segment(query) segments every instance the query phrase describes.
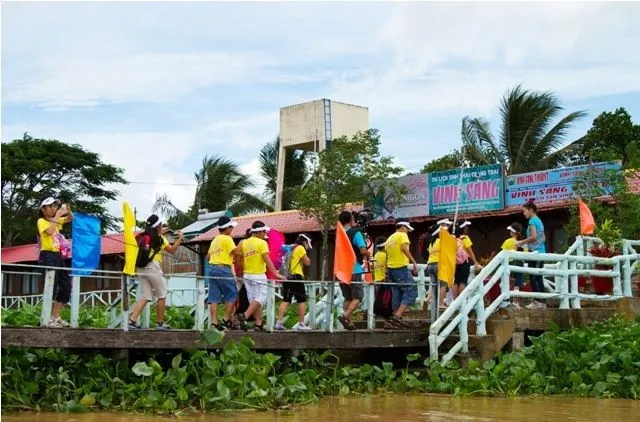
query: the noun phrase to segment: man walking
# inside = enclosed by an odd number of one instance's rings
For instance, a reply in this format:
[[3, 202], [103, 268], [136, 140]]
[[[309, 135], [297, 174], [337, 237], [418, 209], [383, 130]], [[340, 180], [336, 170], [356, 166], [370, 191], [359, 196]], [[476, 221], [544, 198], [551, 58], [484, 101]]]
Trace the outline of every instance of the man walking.
[[355, 221], [352, 212], [344, 210], [339, 214], [339, 221], [343, 226], [350, 241], [356, 257], [356, 262], [354, 266], [351, 284], [340, 283], [340, 287], [344, 298], [344, 310], [343, 314], [337, 318], [347, 330], [354, 330], [355, 327], [352, 321], [352, 313], [359, 307], [364, 295], [364, 291], [362, 282], [364, 272], [363, 265], [364, 259], [369, 258], [369, 253], [366, 247], [366, 243], [361, 231], [355, 225]]
[[415, 304], [417, 297], [417, 286], [408, 268], [409, 261], [413, 264], [413, 275], [417, 276], [418, 271], [416, 262], [409, 249], [410, 241], [407, 233], [414, 230], [407, 219], [396, 219], [396, 232], [389, 237], [385, 244], [385, 249], [387, 253], [387, 259], [388, 275], [392, 290], [392, 307], [395, 313], [390, 317], [390, 321], [397, 324], [404, 325], [402, 318], [403, 313], [412, 305]]

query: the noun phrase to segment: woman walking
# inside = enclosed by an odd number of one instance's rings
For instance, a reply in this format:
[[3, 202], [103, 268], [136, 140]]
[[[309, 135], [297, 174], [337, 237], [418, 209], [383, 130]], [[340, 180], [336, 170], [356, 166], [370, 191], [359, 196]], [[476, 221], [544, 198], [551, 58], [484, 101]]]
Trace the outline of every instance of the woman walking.
[[[530, 252], [546, 253], [544, 226], [542, 220], [537, 216], [538, 209], [532, 199], [523, 206], [523, 214], [528, 219], [528, 223], [526, 231], [526, 238], [517, 242], [516, 245], [519, 247], [527, 246]], [[543, 276], [539, 275], [530, 275], [531, 287], [534, 292], [544, 292]], [[546, 304], [534, 300], [531, 304], [527, 305], [528, 309], [546, 308]], [[530, 265], [534, 268], [543, 268], [543, 261], [533, 261]]]
[[482, 268], [479, 264], [472, 248], [473, 244], [468, 234], [469, 228], [471, 222], [467, 220], [459, 224], [456, 234], [458, 245], [458, 250], [456, 258], [456, 267], [454, 281], [452, 288], [452, 296], [454, 301], [465, 288], [470, 275], [471, 261], [474, 265], [476, 275]]
[[69, 206], [65, 204], [60, 205], [60, 201], [50, 196], [42, 200], [40, 204], [40, 217], [37, 221], [37, 227], [40, 243], [40, 249], [38, 261], [39, 265], [50, 267], [59, 267], [55, 270], [54, 289], [54, 298], [55, 302], [52, 307], [52, 311], [48, 326], [53, 328], [70, 327], [69, 323], [60, 317], [60, 312], [69, 301], [71, 294], [71, 282], [68, 271], [60, 268], [66, 266], [61, 253], [61, 243], [65, 242], [60, 232], [64, 224], [71, 222], [73, 219], [73, 214]]

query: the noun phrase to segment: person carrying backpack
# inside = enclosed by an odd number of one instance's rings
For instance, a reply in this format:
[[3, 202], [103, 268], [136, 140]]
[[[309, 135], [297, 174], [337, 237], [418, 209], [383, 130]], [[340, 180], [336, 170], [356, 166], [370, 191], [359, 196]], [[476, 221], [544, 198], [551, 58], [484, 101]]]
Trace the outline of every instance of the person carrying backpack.
[[163, 251], [173, 254], [177, 251], [183, 239], [183, 233], [179, 231], [177, 240], [172, 244], [161, 234], [163, 225], [157, 215], [153, 214], [145, 221], [145, 230], [136, 236], [139, 250], [136, 262], [136, 271], [142, 291], [142, 297], [134, 306], [129, 319], [129, 329], [136, 329], [141, 328], [137, 321], [140, 314], [146, 305], [153, 300], [153, 296], [157, 297], [156, 310], [157, 330], [167, 330], [172, 327], [164, 323], [166, 297], [167, 293], [167, 282], [163, 275], [162, 267], [163, 257]]
[[472, 248], [473, 243], [468, 235], [469, 226], [472, 225], [470, 221], [466, 220], [457, 226], [456, 234], [457, 242], [456, 267], [454, 281], [452, 288], [452, 295], [454, 300], [466, 287], [470, 275], [471, 261], [475, 267], [476, 274], [480, 271], [481, 267], [476, 259], [475, 255]]
[[352, 275], [352, 284], [340, 283], [339, 284], [344, 300], [343, 315], [337, 316], [340, 323], [348, 330], [355, 330], [356, 328], [352, 321], [352, 314], [359, 306], [364, 296], [363, 279], [364, 269], [363, 264], [365, 259], [369, 257], [369, 253], [367, 249], [364, 237], [359, 229], [355, 225], [355, 220], [352, 212], [346, 210], [339, 213], [339, 221], [343, 226], [349, 239], [355, 254], [356, 258]]
[[[392, 302], [392, 294], [391, 287], [386, 284], [381, 284], [376, 286], [376, 292], [374, 304], [374, 314], [385, 319], [389, 319], [393, 313]], [[377, 251], [374, 256], [374, 262], [373, 266], [374, 276], [374, 281], [377, 283], [383, 283], [388, 280], [387, 273], [387, 256], [385, 248], [386, 237], [380, 236], [375, 239], [375, 246]]]
[[[45, 197], [40, 204], [40, 217], [37, 221], [38, 234], [40, 241], [40, 248], [38, 260], [39, 265], [51, 267], [66, 267], [62, 253], [65, 241], [64, 237], [60, 232], [64, 224], [71, 222], [73, 219], [73, 214], [70, 209], [66, 204], [60, 205], [60, 201], [52, 197]], [[68, 271], [61, 269], [56, 269], [54, 283], [54, 303], [52, 309], [51, 317], [47, 325], [54, 328], [69, 327], [69, 323], [60, 317], [60, 312], [69, 301], [71, 294], [71, 282]]]
[[[279, 308], [278, 319], [273, 329], [282, 331], [286, 329], [283, 324], [283, 320], [286, 312], [294, 297], [297, 304], [298, 326], [295, 328], [299, 331], [310, 331], [312, 328], [304, 324], [305, 309], [307, 297], [304, 283], [298, 282], [284, 281], [282, 290], [283, 292], [283, 300]], [[311, 262], [308, 256], [307, 251], [312, 249], [311, 238], [305, 234], [300, 234], [297, 239], [291, 251], [284, 258], [280, 271], [288, 280], [295, 280], [300, 281], [304, 280], [303, 266], [309, 266]]]

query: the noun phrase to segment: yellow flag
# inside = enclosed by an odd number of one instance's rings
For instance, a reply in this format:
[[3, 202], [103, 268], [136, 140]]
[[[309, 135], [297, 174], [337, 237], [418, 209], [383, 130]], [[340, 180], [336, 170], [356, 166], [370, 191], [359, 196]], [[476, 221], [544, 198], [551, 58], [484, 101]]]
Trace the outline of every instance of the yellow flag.
[[125, 201], [123, 204], [124, 228], [125, 258], [125, 265], [123, 271], [124, 274], [131, 275], [135, 275], [135, 265], [138, 252], [138, 248], [134, 233], [136, 222], [134, 215], [130, 208], [129, 204]]
[[439, 234], [440, 246], [440, 255], [438, 267], [438, 279], [447, 283], [450, 288], [453, 284], [455, 275], [456, 262], [457, 244], [455, 237], [445, 230], [440, 230]]

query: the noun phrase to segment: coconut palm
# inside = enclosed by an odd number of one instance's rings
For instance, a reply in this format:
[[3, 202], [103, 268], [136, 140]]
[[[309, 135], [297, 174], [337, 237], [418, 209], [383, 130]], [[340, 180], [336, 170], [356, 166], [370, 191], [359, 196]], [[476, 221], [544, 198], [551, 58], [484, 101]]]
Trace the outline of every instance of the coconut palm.
[[[307, 159], [307, 153], [303, 151], [298, 151], [287, 149], [286, 153], [282, 210], [295, 209], [294, 194], [294, 189], [304, 184], [308, 176]], [[266, 180], [264, 196], [264, 201], [275, 207], [275, 199], [277, 180], [278, 158], [280, 139], [278, 135], [274, 140], [264, 145], [261, 150], [259, 155], [260, 169], [260, 175]]]
[[168, 218], [174, 218], [180, 215], [188, 217], [193, 221], [197, 215], [198, 209], [206, 208], [210, 210], [229, 210], [235, 215], [241, 215], [256, 212], [273, 211], [271, 207], [260, 198], [247, 191], [255, 186], [253, 181], [246, 175], [241, 172], [237, 164], [220, 156], [209, 157], [205, 156], [202, 162], [202, 167], [194, 175], [198, 186], [196, 190], [194, 205], [186, 213], [179, 209], [170, 201], [166, 194], [158, 195], [153, 208], [153, 212], [161, 212]]
[[572, 112], [554, 123], [563, 110], [557, 97], [549, 92], [527, 91], [519, 85], [506, 93], [502, 99], [499, 112], [502, 120], [501, 127], [497, 135], [492, 134], [487, 120], [480, 118], [465, 117], [462, 122], [462, 139], [465, 146], [465, 158], [476, 164], [485, 164], [499, 162], [504, 163], [508, 174], [520, 173], [558, 167], [564, 163], [569, 153], [576, 147], [576, 143], [572, 143], [562, 148], [568, 131], [575, 121], [586, 116], [584, 111]]

